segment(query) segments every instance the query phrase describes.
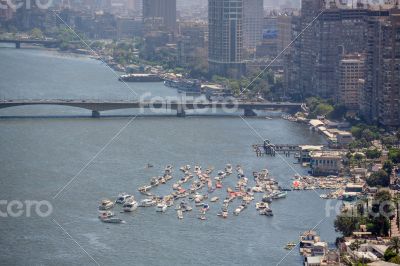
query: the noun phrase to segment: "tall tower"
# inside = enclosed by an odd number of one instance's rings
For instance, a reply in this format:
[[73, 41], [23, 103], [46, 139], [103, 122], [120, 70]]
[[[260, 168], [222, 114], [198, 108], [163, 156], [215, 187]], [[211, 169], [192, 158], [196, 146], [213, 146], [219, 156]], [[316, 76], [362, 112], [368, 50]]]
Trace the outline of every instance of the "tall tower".
[[244, 65], [242, 61], [243, 39], [243, 4], [244, 0], [208, 0], [208, 7], [209, 37], [209, 49], [208, 53], [209, 69], [210, 74], [215, 75], [227, 76], [237, 78], [241, 76], [244, 72]]
[[161, 21], [162, 25], [166, 27], [167, 29], [175, 32], [177, 29], [177, 25], [176, 21], [177, 17], [176, 8], [176, 0], [143, 0], [143, 17], [144, 21], [149, 20], [156, 20]]
[[244, 48], [249, 49], [255, 49], [257, 44], [262, 41], [263, 21], [264, 13], [263, 4], [264, 0], [244, 0], [243, 3], [243, 38], [244, 38], [243, 42]]

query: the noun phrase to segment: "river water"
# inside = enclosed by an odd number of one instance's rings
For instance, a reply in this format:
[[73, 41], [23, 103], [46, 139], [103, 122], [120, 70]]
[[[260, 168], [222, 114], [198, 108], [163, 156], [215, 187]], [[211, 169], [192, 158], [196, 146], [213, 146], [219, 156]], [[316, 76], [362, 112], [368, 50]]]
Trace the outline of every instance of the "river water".
[[[140, 116], [133, 120], [113, 141], [109, 142], [131, 118], [127, 116], [112, 116], [116, 114], [129, 115], [137, 111], [128, 110], [108, 112], [101, 119], [91, 119], [89, 111], [57, 106], [24, 106], [0, 110], [0, 186], [1, 214], [6, 212], [4, 201], [48, 200], [54, 208], [48, 217], [41, 217], [34, 213], [28, 215], [26, 211], [18, 217], [0, 217], [0, 265], [97, 265], [162, 265], [277, 265], [301, 265], [302, 261], [297, 249], [289, 253], [283, 247], [290, 241], [297, 241], [300, 232], [316, 227], [323, 240], [333, 243], [337, 235], [333, 228], [334, 213], [325, 214], [326, 201], [321, 200], [314, 191], [290, 192], [287, 198], [272, 203], [273, 217], [259, 216], [254, 207], [246, 209], [239, 217], [231, 215], [226, 221], [216, 216], [221, 203], [212, 205], [205, 222], [198, 220], [195, 212], [187, 214], [183, 220], [178, 220], [175, 211], [170, 209], [164, 214], [155, 213], [154, 208], [139, 209], [129, 215], [115, 211], [127, 223], [119, 225], [103, 224], [97, 218], [99, 201], [104, 198], [113, 198], [121, 192], [135, 193], [138, 199], [137, 187], [147, 183], [150, 177], [162, 174], [165, 164], [175, 165], [174, 179], [181, 177], [178, 168], [184, 164], [211, 166], [221, 170], [228, 163], [242, 165], [247, 175], [266, 167], [283, 186], [288, 186], [295, 171], [305, 174], [307, 170], [294, 163], [294, 158], [266, 157], [257, 158], [250, 145], [261, 142], [260, 137], [238, 116], [189, 116], [185, 118], [170, 116]], [[56, 52], [37, 49], [24, 49], [0, 48], [0, 99], [131, 99], [135, 97], [131, 90], [117, 80], [116, 75], [100, 62], [84, 57], [65, 55]], [[264, 137], [276, 143], [324, 143], [323, 139], [303, 125], [289, 122], [276, 117], [271, 120], [256, 118], [245, 120]], [[140, 95], [147, 93], [158, 96], [178, 96], [176, 90], [165, 87], [160, 83], [128, 84]], [[162, 195], [171, 190], [171, 182], [156, 189]], [[84, 170], [79, 172], [106, 144], [110, 143]], [[233, 175], [224, 181], [224, 188], [235, 183]], [[55, 200], [54, 195], [79, 173]], [[154, 168], [146, 169], [147, 162], [153, 164]], [[217, 191], [217, 195], [224, 197], [225, 191]]]

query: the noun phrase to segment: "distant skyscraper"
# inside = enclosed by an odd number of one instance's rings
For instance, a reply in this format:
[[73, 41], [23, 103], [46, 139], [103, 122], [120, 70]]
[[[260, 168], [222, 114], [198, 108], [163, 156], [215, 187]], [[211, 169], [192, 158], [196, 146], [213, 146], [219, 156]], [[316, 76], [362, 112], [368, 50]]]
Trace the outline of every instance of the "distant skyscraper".
[[368, 18], [366, 71], [366, 81], [362, 93], [362, 103], [361, 110], [364, 117], [371, 122], [376, 122], [382, 125], [397, 127], [400, 125], [400, 76], [399, 72], [400, 66], [400, 40], [399, 36], [400, 30], [400, 12], [394, 9], [390, 11], [389, 16], [387, 11], [380, 11], [370, 15]]
[[143, 17], [144, 21], [149, 20], [162, 21], [163, 26], [172, 31], [176, 31], [177, 27], [176, 18], [177, 18], [176, 9], [176, 0], [143, 0]]
[[358, 54], [352, 54], [350, 55], [346, 55], [340, 60], [339, 69], [339, 81], [338, 102], [346, 106], [350, 110], [359, 110], [360, 100], [360, 95], [361, 89], [364, 84], [364, 71], [365, 59], [362, 55]]
[[215, 74], [225, 76], [238, 77], [244, 73], [244, 64], [242, 63], [243, 37], [243, 0], [209, 0], [208, 3], [209, 39], [209, 68], [210, 74]]
[[243, 39], [244, 48], [249, 49], [255, 49], [257, 44], [262, 40], [263, 21], [264, 13], [263, 4], [263, 0], [244, 0], [243, 3], [243, 35], [244, 41]]

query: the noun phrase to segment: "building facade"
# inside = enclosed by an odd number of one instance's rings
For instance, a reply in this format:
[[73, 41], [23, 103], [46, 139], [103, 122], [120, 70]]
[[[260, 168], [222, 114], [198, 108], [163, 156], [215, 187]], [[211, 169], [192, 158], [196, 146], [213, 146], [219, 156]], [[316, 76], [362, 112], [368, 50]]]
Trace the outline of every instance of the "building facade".
[[263, 22], [264, 11], [263, 13], [263, 0], [244, 0], [243, 3], [243, 45], [245, 49], [255, 50], [257, 44], [261, 42], [262, 38]]
[[243, 0], [208, 0], [209, 43], [208, 56], [209, 68], [210, 75], [217, 75], [233, 77], [239, 77], [244, 73], [243, 54]]
[[348, 110], [354, 110], [358, 111], [360, 106], [360, 97], [361, 90], [364, 85], [365, 57], [360, 54], [349, 54], [351, 55], [346, 55], [340, 60], [339, 67], [339, 81], [338, 102], [346, 106]]
[[176, 18], [177, 20], [176, 4], [176, 0], [142, 0], [143, 14], [143, 19], [145, 23], [159, 22], [160, 24], [159, 26], [165, 27], [168, 30], [175, 32], [177, 29], [177, 25]]
[[363, 88], [361, 96], [361, 113], [366, 120], [373, 123], [378, 123], [385, 126], [395, 127], [400, 125], [399, 103], [400, 99], [399, 93], [400, 87], [400, 18], [398, 10], [371, 12], [367, 19], [367, 40], [365, 85]]

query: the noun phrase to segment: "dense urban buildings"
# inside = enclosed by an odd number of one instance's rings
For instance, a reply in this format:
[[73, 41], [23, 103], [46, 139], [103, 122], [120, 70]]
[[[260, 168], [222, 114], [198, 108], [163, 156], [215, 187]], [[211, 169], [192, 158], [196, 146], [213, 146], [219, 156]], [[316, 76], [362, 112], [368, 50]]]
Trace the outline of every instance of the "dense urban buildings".
[[177, 25], [176, 21], [177, 17], [176, 10], [176, 0], [143, 0], [143, 19], [145, 23], [158, 23], [162, 26], [171, 31], [177, 31]]
[[398, 10], [394, 10], [382, 12], [378, 11], [374, 13], [374, 16], [369, 16], [367, 19], [368, 24], [366, 70], [366, 82], [362, 94], [362, 103], [361, 110], [365, 119], [371, 122], [375, 122], [387, 126], [400, 126], [400, 120], [399, 108], [400, 98], [400, 71], [400, 14]]
[[209, 0], [208, 5], [209, 40], [208, 59], [210, 73], [223, 76], [239, 77], [244, 73], [243, 54], [243, 0]]

